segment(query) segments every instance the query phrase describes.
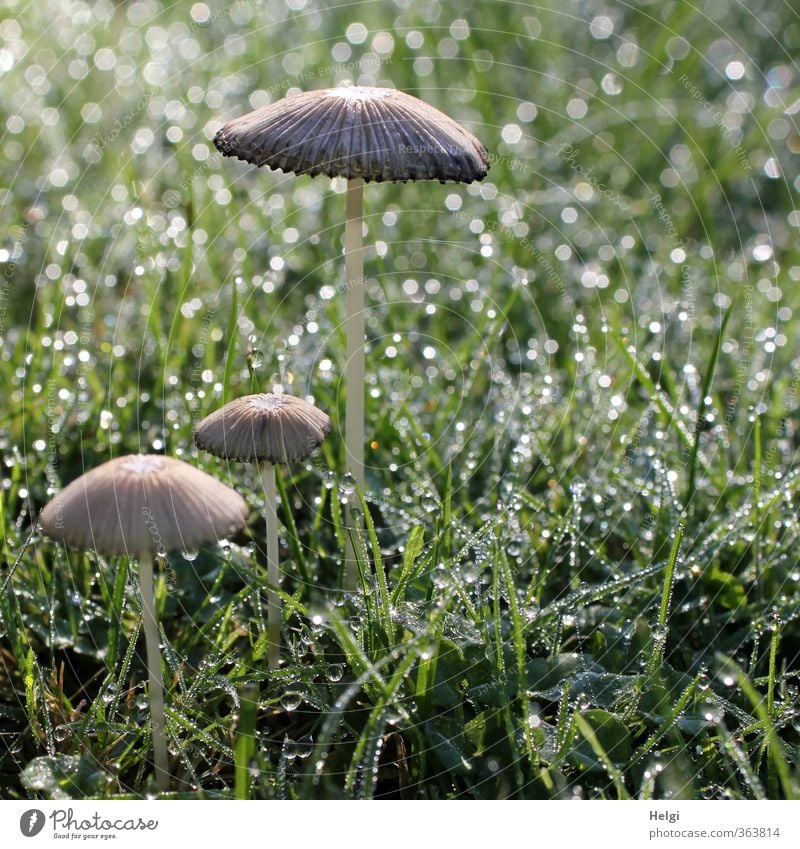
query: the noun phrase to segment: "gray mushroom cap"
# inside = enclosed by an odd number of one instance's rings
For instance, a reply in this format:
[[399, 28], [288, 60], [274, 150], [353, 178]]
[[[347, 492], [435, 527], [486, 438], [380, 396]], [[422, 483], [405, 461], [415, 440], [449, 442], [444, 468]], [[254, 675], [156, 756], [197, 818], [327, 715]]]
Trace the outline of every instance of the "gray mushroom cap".
[[244, 499], [235, 491], [210, 475], [181, 460], [160, 455], [126, 455], [104, 463], [73, 481], [51, 500], [41, 512], [39, 521], [45, 534], [74, 548], [84, 550], [93, 549], [106, 556], [127, 554], [132, 556], [174, 550], [195, 550], [205, 543], [222, 539], [240, 530], [244, 525], [248, 512]]
[[469, 183], [484, 178], [489, 168], [488, 152], [479, 140], [451, 118], [418, 98], [393, 89], [374, 87], [343, 86], [335, 88], [305, 92], [282, 99], [224, 124], [215, 137], [214, 144], [224, 155], [233, 156], [253, 164], [299, 174], [339, 176], [349, 179], [359, 177], [367, 181], [401, 181], [426, 179]]
[[332, 428], [331, 420], [324, 412], [300, 398], [282, 394], [265, 393], [245, 396], [234, 400], [202, 420], [197, 427], [194, 438], [196, 446], [222, 458], [243, 462], [267, 461], [274, 464], [303, 461], [320, 445]]

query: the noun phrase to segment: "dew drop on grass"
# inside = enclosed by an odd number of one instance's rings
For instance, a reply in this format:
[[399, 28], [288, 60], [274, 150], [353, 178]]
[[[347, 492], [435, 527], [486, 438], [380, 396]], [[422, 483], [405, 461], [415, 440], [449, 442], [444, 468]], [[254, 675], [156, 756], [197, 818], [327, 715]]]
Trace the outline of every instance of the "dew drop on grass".
[[356, 493], [356, 482], [354, 476], [349, 473], [345, 473], [341, 478], [339, 482], [339, 490], [343, 498], [348, 499]]
[[338, 682], [342, 680], [344, 672], [344, 666], [341, 664], [329, 664], [326, 669], [326, 675], [329, 681], [334, 682]]
[[335, 472], [329, 470], [324, 473], [323, 482], [326, 489], [330, 490], [334, 487], [335, 483]]
[[297, 758], [302, 759], [306, 759], [312, 754], [313, 748], [313, 739], [301, 739], [295, 743], [295, 753]]
[[63, 726], [55, 726], [53, 733], [54, 739], [58, 742], [62, 742], [66, 740], [69, 735], [69, 730], [67, 727], [62, 725]]
[[198, 550], [187, 550], [181, 552], [181, 556], [186, 560], [192, 562], [196, 560], [199, 554]]
[[652, 638], [654, 642], [658, 644], [666, 642], [667, 634], [667, 629], [659, 627], [655, 627], [652, 631]]
[[435, 511], [438, 507], [438, 502], [436, 498], [431, 494], [427, 494], [422, 500], [422, 507], [424, 511], [430, 513]]
[[286, 711], [290, 712], [295, 710], [299, 707], [303, 700], [302, 694], [295, 691], [287, 691], [281, 696], [280, 701], [281, 705]]

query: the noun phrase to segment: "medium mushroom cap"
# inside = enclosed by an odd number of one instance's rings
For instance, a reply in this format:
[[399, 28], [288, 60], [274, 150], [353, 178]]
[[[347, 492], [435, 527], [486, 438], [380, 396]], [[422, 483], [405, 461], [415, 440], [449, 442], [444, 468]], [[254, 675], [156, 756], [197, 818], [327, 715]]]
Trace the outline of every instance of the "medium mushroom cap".
[[203, 544], [225, 538], [243, 528], [248, 512], [245, 501], [238, 493], [215, 478], [183, 461], [160, 455], [126, 455], [107, 462], [74, 480], [49, 502], [40, 514], [40, 524], [45, 534], [79, 550], [93, 549], [106, 556], [125, 554], [135, 556], [173, 550], [193, 551]]
[[235, 399], [200, 422], [194, 435], [195, 445], [221, 458], [244, 462], [266, 461], [275, 464], [304, 460], [320, 445], [332, 428], [331, 420], [323, 411], [299, 398], [287, 395], [267, 393], [250, 395]]
[[427, 179], [470, 183], [485, 176], [489, 167], [488, 152], [478, 139], [445, 114], [415, 97], [393, 89], [373, 87], [342, 86], [336, 88], [306, 92], [285, 98], [229, 122], [215, 135], [214, 144], [224, 155], [233, 156], [259, 166], [314, 176], [321, 173], [331, 177], [362, 178], [366, 181], [401, 181]]

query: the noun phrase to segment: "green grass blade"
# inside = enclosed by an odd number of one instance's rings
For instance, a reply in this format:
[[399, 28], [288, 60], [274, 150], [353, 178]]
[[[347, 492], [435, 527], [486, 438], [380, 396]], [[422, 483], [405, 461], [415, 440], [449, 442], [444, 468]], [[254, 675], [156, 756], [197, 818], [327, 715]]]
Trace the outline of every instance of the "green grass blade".
[[688, 479], [685, 500], [686, 510], [693, 510], [696, 487], [697, 462], [707, 403], [717, 366], [722, 345], [733, 310], [732, 305], [725, 313], [710, 357], [708, 361], [703, 381], [700, 400], [698, 406], [694, 431], [694, 438], [689, 457], [688, 470]]
[[767, 756], [772, 764], [779, 782], [784, 799], [795, 800], [799, 794], [789, 766], [786, 752], [767, 709], [764, 700], [756, 690], [749, 678], [744, 672], [731, 658], [720, 656], [719, 660], [722, 665], [730, 671], [754, 709], [764, 733]]
[[251, 763], [256, 747], [256, 733], [259, 698], [258, 686], [252, 685], [243, 690], [241, 696], [241, 704], [234, 746], [235, 796], [237, 800], [246, 800], [251, 798], [252, 782]]

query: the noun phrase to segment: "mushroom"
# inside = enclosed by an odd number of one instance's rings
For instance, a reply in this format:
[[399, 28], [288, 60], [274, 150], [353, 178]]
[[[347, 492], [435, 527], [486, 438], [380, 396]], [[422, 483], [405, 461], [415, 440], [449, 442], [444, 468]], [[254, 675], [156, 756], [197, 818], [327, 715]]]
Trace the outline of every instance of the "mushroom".
[[347, 178], [345, 246], [346, 270], [346, 325], [347, 347], [346, 382], [346, 448], [348, 469], [362, 488], [364, 484], [364, 295], [362, 231], [364, 182], [401, 181], [427, 179], [470, 183], [483, 178], [489, 169], [488, 153], [480, 141], [445, 114], [413, 96], [393, 89], [374, 87], [342, 86], [292, 95], [226, 123], [217, 133], [213, 142], [223, 155], [234, 156], [253, 164], [300, 174], [336, 176]]
[[69, 484], [46, 505], [38, 519], [45, 535], [80, 550], [92, 549], [105, 556], [127, 555], [138, 559], [143, 623], [146, 647], [155, 773], [159, 790], [169, 791], [170, 778], [165, 727], [163, 681], [154, 597], [153, 554], [163, 554], [171, 550], [189, 551], [237, 532], [244, 526], [248, 511], [245, 501], [238, 493], [206, 473], [181, 460], [159, 455], [128, 455], [113, 459], [89, 471]]
[[323, 441], [332, 428], [331, 419], [315, 406], [299, 398], [282, 394], [265, 393], [245, 396], [234, 400], [209, 415], [198, 424], [194, 437], [196, 446], [224, 459], [255, 463], [265, 495], [265, 509], [269, 590], [267, 606], [268, 646], [268, 668], [275, 669], [279, 666], [281, 605], [277, 589], [280, 583], [275, 465], [305, 460]]

